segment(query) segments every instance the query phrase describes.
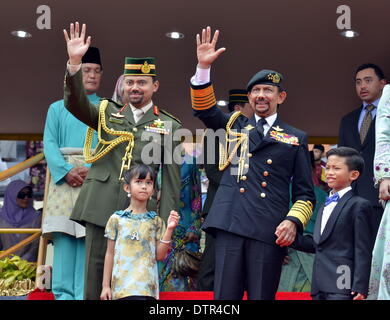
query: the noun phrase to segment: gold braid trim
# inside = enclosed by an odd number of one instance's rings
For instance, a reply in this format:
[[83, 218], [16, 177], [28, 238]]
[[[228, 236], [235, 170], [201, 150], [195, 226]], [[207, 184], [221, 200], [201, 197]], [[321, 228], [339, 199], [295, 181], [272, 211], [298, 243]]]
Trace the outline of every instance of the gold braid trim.
[[[220, 156], [219, 161], [219, 170], [222, 171], [226, 169], [230, 165], [233, 158], [237, 152], [238, 149], [241, 145], [238, 168], [237, 181], [238, 183], [240, 179], [244, 168], [246, 152], [248, 148], [248, 134], [239, 132], [235, 132], [231, 130], [231, 128], [238, 117], [242, 114], [240, 111], [236, 111], [230, 118], [226, 126], [226, 141], [224, 147], [220, 142], [219, 147]], [[229, 157], [227, 154], [229, 151], [229, 146], [230, 142], [235, 144], [233, 150], [229, 153]], [[229, 138], [230, 135], [234, 138]]]
[[287, 216], [296, 217], [302, 224], [304, 228], [305, 228], [311, 217], [313, 208], [313, 204], [309, 201], [297, 200], [291, 208]]
[[192, 104], [192, 108], [195, 110], [205, 110], [210, 108], [216, 105], [216, 101], [214, 93], [214, 90], [212, 85], [209, 86], [203, 89], [196, 89], [190, 88]]
[[[128, 144], [125, 150], [125, 153], [122, 159], [121, 171], [119, 176], [119, 180], [121, 180], [123, 172], [129, 169], [130, 167], [132, 156], [132, 151], [134, 147], [134, 136], [132, 133], [125, 131], [117, 131], [113, 129], [107, 127], [106, 120], [105, 111], [108, 105], [108, 100], [102, 100], [99, 107], [98, 130], [98, 143], [94, 151], [91, 154], [93, 134], [94, 130], [89, 127], [87, 131], [83, 152], [86, 163], [92, 163], [100, 159], [110, 152], [114, 148], [118, 145], [124, 142], [128, 141]], [[102, 128], [107, 134], [119, 136], [112, 140], [108, 141], [104, 140], [101, 135]]]

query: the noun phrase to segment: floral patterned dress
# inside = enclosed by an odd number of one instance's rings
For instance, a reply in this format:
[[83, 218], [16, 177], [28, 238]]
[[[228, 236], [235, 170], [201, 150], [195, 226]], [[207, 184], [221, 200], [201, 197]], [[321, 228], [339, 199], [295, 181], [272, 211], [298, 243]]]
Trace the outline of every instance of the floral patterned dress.
[[[369, 288], [369, 299], [390, 300], [390, 201], [387, 201], [374, 246]], [[379, 185], [380, 180], [384, 178], [390, 178], [390, 85], [386, 85], [379, 103], [376, 118], [376, 146], [374, 162], [374, 172], [375, 184]]]
[[115, 241], [115, 248], [111, 287], [113, 300], [131, 296], [149, 296], [159, 299], [159, 291], [158, 272], [156, 256], [156, 244], [162, 237], [165, 231], [165, 224], [156, 212], [152, 211], [141, 214], [134, 214], [129, 211], [117, 211], [108, 220], [105, 231], [105, 237]]

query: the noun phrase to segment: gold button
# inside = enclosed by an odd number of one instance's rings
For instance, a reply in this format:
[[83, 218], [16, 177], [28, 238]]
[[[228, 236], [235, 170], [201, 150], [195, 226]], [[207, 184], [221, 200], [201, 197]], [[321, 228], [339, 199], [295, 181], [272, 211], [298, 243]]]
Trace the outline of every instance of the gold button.
[[267, 183], [266, 182], [262, 182], [261, 185], [263, 187], [267, 187]]
[[270, 164], [268, 165], [272, 164], [273, 160], [272, 162], [272, 159], [268, 159], [267, 162], [267, 164]]
[[269, 174], [269, 172], [268, 171], [264, 171], [263, 174], [264, 176], [268, 176]]
[[244, 167], [246, 169], [250, 168], [249, 167], [249, 164], [245, 164]]
[[253, 156], [252, 153], [248, 153], [248, 157], [251, 158]]
[[246, 181], [247, 179], [247, 175], [246, 177], [245, 175], [241, 177], [241, 181], [242, 180]]
[[266, 194], [265, 193], [261, 193], [260, 196], [261, 198], [265, 198], [266, 196]]
[[137, 132], [138, 130], [135, 126], [133, 129], [133, 132]]
[[240, 193], [244, 193], [245, 192], [245, 188], [240, 188]]

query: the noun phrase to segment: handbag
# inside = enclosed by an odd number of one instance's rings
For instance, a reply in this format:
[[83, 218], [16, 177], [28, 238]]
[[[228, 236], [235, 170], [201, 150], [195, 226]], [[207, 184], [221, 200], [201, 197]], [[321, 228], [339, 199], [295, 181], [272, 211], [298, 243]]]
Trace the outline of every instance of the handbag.
[[176, 249], [174, 256], [172, 267], [172, 272], [175, 277], [195, 277], [200, 269], [200, 264], [202, 260], [202, 252], [195, 252], [191, 251], [185, 247], [183, 243], [180, 247]]

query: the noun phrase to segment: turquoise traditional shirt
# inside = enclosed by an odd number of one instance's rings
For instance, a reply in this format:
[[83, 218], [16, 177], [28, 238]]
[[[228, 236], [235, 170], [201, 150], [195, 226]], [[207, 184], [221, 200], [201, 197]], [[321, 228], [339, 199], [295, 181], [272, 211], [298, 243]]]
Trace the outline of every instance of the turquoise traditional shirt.
[[[65, 161], [64, 157], [60, 151], [60, 148], [68, 147], [81, 148], [85, 145], [84, 144], [87, 127], [86, 125], [77, 119], [65, 108], [63, 99], [51, 104], [48, 111], [44, 131], [44, 154], [55, 184], [62, 184], [66, 175], [73, 167], [72, 165]], [[99, 105], [100, 98], [95, 94], [88, 95], [89, 100], [94, 104]], [[95, 131], [94, 135], [92, 147], [95, 147], [97, 143], [97, 135]]]

